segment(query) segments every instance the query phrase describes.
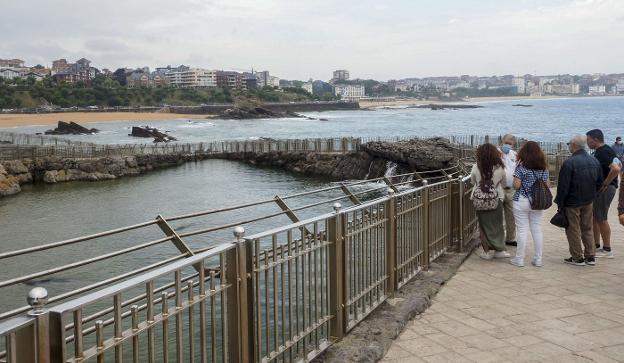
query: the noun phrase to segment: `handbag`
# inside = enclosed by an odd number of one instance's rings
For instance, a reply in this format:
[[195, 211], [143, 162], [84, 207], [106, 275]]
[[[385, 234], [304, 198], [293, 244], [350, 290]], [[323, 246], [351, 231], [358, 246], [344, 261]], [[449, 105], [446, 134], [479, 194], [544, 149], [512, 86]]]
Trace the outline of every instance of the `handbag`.
[[557, 211], [550, 221], [550, 223], [558, 227], [564, 228], [568, 228], [569, 226], [569, 222], [566, 215], [564, 210], [562, 209], [558, 209]]

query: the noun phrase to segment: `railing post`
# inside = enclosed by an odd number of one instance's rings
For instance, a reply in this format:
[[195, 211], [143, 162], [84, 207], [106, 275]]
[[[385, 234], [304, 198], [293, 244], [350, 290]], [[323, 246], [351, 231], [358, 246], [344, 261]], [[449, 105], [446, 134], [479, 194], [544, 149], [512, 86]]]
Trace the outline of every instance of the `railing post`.
[[237, 239], [236, 244], [236, 248], [229, 250], [226, 254], [226, 281], [232, 285], [226, 292], [226, 298], [228, 302], [227, 318], [228, 361], [235, 362], [251, 362], [255, 361], [253, 356], [254, 352], [254, 331], [253, 310], [254, 304], [253, 297], [252, 284], [247, 280], [251, 278], [252, 259], [251, 252], [251, 244], [244, 240], [245, 229], [241, 226], [234, 228], [234, 235]]
[[327, 237], [329, 244], [328, 249], [329, 275], [330, 303], [329, 312], [333, 317], [330, 323], [330, 335], [332, 339], [339, 340], [345, 335], [345, 300], [346, 296], [345, 287], [345, 261], [343, 233], [343, 223], [344, 215], [340, 213], [341, 203], [334, 203], [333, 208], [336, 215], [328, 220], [327, 231]]
[[15, 358], [10, 362], [29, 363], [50, 363], [49, 320], [49, 316], [48, 312], [45, 308], [48, 298], [48, 294], [47, 290], [41, 287], [35, 287], [29, 291], [27, 298], [27, 302], [33, 309], [26, 314], [35, 320], [33, 324], [19, 330], [14, 333], [15, 340], [11, 347], [6, 347], [10, 350], [10, 358]]
[[424, 257], [423, 260], [424, 264], [423, 269], [428, 271], [430, 260], [429, 248], [430, 240], [430, 228], [431, 224], [429, 218], [429, 211], [430, 207], [429, 198], [429, 188], [427, 180], [423, 180], [423, 192], [422, 196], [423, 204], [423, 242], [423, 253]]
[[459, 243], [459, 252], [463, 252], [464, 248], [464, 237], [465, 239], [464, 233], [465, 229], [464, 222], [464, 188], [465, 188], [462, 175], [459, 175], [458, 180], [459, 184], [458, 193], [458, 198], [459, 198], [458, 202], [459, 218], [458, 223], [459, 229], [458, 233]]
[[388, 189], [389, 199], [385, 202], [384, 209], [385, 219], [386, 217], [385, 233], [386, 273], [388, 277], [386, 285], [386, 294], [391, 294], [398, 289], [398, 285], [396, 275], [396, 256], [397, 244], [396, 221], [396, 199], [394, 190], [390, 188]]

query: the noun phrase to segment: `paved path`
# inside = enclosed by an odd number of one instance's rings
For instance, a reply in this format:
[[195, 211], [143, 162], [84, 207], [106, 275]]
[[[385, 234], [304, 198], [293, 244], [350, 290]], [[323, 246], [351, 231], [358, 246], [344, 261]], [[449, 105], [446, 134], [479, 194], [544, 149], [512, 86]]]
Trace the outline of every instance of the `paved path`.
[[434, 299], [431, 308], [411, 322], [394, 344], [382, 362], [624, 362], [624, 228], [617, 223], [616, 209], [612, 208], [610, 219], [614, 237], [612, 243], [616, 257], [612, 259], [598, 259], [596, 266], [579, 267], [563, 264], [563, 258], [569, 256], [567, 244], [563, 231], [547, 223], [554, 211], [548, 211], [544, 218], [545, 236], [544, 267], [537, 268], [530, 265], [533, 247], [530, 239], [525, 260], [526, 267], [520, 268], [510, 265], [507, 260], [486, 261], [473, 254]]

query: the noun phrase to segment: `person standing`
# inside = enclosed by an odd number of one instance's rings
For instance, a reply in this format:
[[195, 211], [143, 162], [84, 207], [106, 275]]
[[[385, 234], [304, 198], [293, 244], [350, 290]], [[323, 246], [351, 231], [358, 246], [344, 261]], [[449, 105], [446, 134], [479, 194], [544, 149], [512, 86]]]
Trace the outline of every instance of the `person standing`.
[[599, 162], [587, 153], [586, 149], [587, 145], [585, 136], [575, 135], [568, 144], [569, 150], [573, 155], [562, 164], [559, 174], [556, 197], [554, 201], [560, 210], [564, 211], [569, 224], [565, 231], [569, 246], [571, 257], [563, 260], [566, 263], [580, 266], [595, 265], [595, 248], [593, 236], [593, 224], [592, 220], [593, 208], [593, 202], [602, 184], [603, 179]]
[[532, 210], [530, 199], [532, 187], [537, 181], [542, 180], [548, 185], [549, 175], [546, 158], [538, 143], [533, 141], [529, 141], [523, 145], [518, 154], [518, 165], [515, 170], [513, 181], [513, 186], [515, 190], [513, 201], [514, 213], [518, 235], [516, 256], [509, 260], [511, 264], [520, 267], [524, 266], [525, 249], [529, 230], [530, 229], [534, 244], [534, 255], [532, 260], [532, 264], [537, 267], [542, 267], [543, 243], [543, 235], [542, 228], [543, 210]]
[[[593, 129], [586, 133], [588, 146], [595, 151], [594, 156], [600, 164], [602, 172], [603, 183], [593, 204], [593, 233], [596, 250], [596, 257], [614, 258], [610, 243], [611, 235], [611, 230], [608, 221], [608, 212], [611, 204], [615, 196], [618, 182], [617, 178], [621, 169], [621, 164], [614, 150], [609, 146], [604, 143], [604, 135], [602, 131], [598, 129]], [[600, 242], [602, 236], [603, 247], [600, 250]]]
[[471, 180], [474, 186], [471, 195], [471, 199], [475, 198], [477, 188], [481, 188], [484, 193], [488, 194], [493, 188], [496, 201], [496, 205], [495, 209], [489, 210], [476, 210], [481, 234], [481, 243], [484, 250], [479, 252], [480, 257], [486, 259], [510, 257], [504, 242], [503, 209], [504, 188], [506, 184], [504, 165], [499, 151], [494, 145], [487, 143], [478, 147], [476, 153], [476, 164], [472, 166], [471, 175]]
[[617, 211], [618, 209], [618, 216], [620, 224], [624, 226], [624, 173], [623, 171], [620, 177], [620, 186]]
[[621, 161], [619, 162], [624, 163], [624, 143], [622, 142], [622, 138], [619, 136], [617, 136], [615, 142], [612, 146], [612, 148], [616, 154], [616, 157]]
[[505, 245], [515, 246], [517, 245], [516, 238], [516, 224], [514, 214], [513, 200], [515, 193], [513, 187], [514, 174], [517, 162], [517, 155], [513, 148], [515, 144], [515, 137], [510, 134], [505, 134], [502, 139], [502, 143], [500, 148], [503, 162], [505, 167], [506, 181], [506, 185], [504, 189], [503, 208], [505, 224]]

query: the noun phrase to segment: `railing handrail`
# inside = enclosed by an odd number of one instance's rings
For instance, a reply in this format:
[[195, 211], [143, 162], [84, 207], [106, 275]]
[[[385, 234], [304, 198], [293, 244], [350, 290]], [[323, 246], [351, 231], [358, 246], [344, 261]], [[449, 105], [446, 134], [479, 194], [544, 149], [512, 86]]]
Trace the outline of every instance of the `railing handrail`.
[[235, 243], [224, 243], [206, 251], [145, 273], [114, 285], [92, 293], [90, 293], [67, 302], [59, 304], [50, 308], [51, 312], [63, 314], [67, 312], [73, 311], [95, 301], [118, 294], [128, 289], [153, 280], [163, 275], [168, 274], [197, 263], [207, 258], [212, 257], [231, 249], [235, 248]]

